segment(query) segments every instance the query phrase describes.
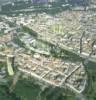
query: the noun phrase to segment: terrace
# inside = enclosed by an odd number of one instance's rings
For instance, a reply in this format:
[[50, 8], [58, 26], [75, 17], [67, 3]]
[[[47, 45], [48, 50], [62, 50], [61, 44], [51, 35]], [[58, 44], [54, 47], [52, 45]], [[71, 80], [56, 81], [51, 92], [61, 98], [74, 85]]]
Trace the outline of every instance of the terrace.
[[[25, 54], [18, 54], [16, 62], [17, 65], [19, 65], [18, 69], [23, 72], [42, 81], [44, 81], [44, 82], [57, 87], [63, 87], [63, 89], [66, 85], [66, 84], [71, 86], [73, 91], [78, 93], [84, 91], [81, 89], [85, 87], [84, 83], [85, 84], [87, 78], [83, 67], [78, 61], [77, 64], [72, 62], [66, 61], [64, 62], [63, 60], [54, 58], [55, 57], [47, 57], [40, 55], [36, 53], [36, 54], [29, 56], [31, 55]], [[78, 79], [79, 83], [78, 84], [78, 87], [75, 87], [75, 84]], [[79, 77], [80, 77], [80, 81], [79, 82]], [[72, 79], [72, 80], [70, 79], [71, 77]], [[76, 79], [74, 78], [77, 77]]]
[[[95, 47], [95, 43], [94, 46], [92, 47], [93, 40], [92, 38], [94, 34], [95, 37], [95, 28], [94, 30], [95, 24], [95, 20], [94, 23], [90, 20], [94, 20], [96, 19], [91, 17], [89, 21], [90, 21], [91, 24], [91, 29], [89, 29], [90, 27], [90, 25], [87, 25], [87, 23], [90, 23], [88, 22], [87, 21], [86, 26], [84, 23], [84, 21], [82, 21], [83, 17], [83, 13], [77, 12], [74, 13], [69, 11], [65, 11], [67, 12], [63, 12], [54, 16], [44, 13], [37, 14], [35, 17], [31, 17], [31, 15], [28, 15], [26, 20], [27, 21], [22, 23], [24, 24], [23, 25], [30, 29], [31, 29], [38, 34], [38, 38], [39, 36], [41, 40], [42, 39], [46, 41], [50, 42], [56, 45], [58, 45], [62, 47], [62, 46], [66, 46], [67, 48], [73, 50], [71, 51], [75, 51], [75, 52], [80, 54], [81, 53], [83, 56], [88, 56], [91, 52], [93, 47], [94, 52], [96, 50]], [[93, 53], [91, 57], [95, 58], [95, 53]], [[82, 45], [82, 53], [80, 51], [81, 45]], [[82, 34], [85, 32], [84, 36], [82, 38]], [[80, 45], [81, 41], [82, 39], [82, 44], [81, 44]], [[33, 21], [31, 23], [31, 20], [35, 20]], [[85, 28], [85, 29], [82, 28], [85, 26]], [[24, 23], [28, 23], [25, 25]], [[64, 16], [67, 15], [68, 17]], [[85, 18], [86, 20], [88, 19], [86, 18]], [[91, 35], [92, 32], [93, 35]], [[74, 18], [75, 16], [75, 20]], [[91, 33], [90, 32], [91, 30]]]

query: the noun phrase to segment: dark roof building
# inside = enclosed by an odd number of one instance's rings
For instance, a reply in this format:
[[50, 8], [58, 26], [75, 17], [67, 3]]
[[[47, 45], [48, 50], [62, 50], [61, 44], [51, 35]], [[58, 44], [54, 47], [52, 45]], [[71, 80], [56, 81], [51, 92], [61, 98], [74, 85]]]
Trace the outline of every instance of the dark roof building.
[[48, 0], [32, 0], [33, 3], [48, 3]]

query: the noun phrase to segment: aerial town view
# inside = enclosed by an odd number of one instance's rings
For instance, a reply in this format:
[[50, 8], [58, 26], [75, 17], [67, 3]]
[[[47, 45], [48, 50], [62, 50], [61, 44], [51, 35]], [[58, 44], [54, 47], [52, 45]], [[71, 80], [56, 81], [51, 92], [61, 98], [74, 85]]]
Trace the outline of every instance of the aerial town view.
[[96, 100], [96, 0], [0, 0], [0, 100]]

